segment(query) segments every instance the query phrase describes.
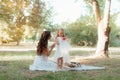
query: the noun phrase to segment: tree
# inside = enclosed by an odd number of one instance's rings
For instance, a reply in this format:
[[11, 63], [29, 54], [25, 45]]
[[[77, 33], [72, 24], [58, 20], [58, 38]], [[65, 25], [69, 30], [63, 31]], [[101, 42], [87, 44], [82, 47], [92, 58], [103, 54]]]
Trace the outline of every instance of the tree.
[[1, 5], [0, 6], [1, 11], [0, 12], [0, 19], [7, 22], [9, 25], [10, 26], [6, 27], [8, 28], [3, 30], [7, 32], [9, 36], [9, 40], [7, 40], [8, 42], [11, 41], [16, 41], [18, 46], [19, 44], [19, 43], [23, 36], [24, 30], [23, 25], [27, 24], [26, 23], [26, 16], [24, 14], [24, 9], [29, 6], [30, 2], [30, 0], [24, 0], [26, 1], [22, 0], [2, 0], [1, 2], [0, 0]]
[[51, 13], [51, 9], [46, 9], [46, 7], [45, 2], [42, 2], [42, 0], [34, 0], [33, 3], [32, 8], [30, 12], [30, 15], [28, 17], [28, 24], [30, 27], [31, 25], [34, 30], [34, 32], [33, 37], [35, 41], [36, 39], [36, 37], [38, 33], [40, 30], [41, 28], [42, 30], [47, 23], [48, 23], [48, 19]]
[[33, 3], [32, 7], [33, 7], [31, 10], [30, 16], [28, 18], [29, 22], [28, 20], [28, 25], [33, 27], [34, 31], [34, 36], [33, 34], [34, 40], [36, 39], [36, 35], [37, 35], [39, 28], [40, 30], [40, 25], [42, 17], [42, 11], [43, 13], [44, 4], [40, 1], [42, 0], [34, 0]]
[[[29, 30], [32, 30], [31, 35], [33, 35], [34, 40], [36, 39], [36, 35], [37, 35], [39, 30], [43, 27], [46, 22], [47, 24], [47, 18], [48, 20], [51, 11], [49, 8], [47, 11], [46, 7], [45, 2], [44, 2], [41, 0], [0, 0], [0, 20], [2, 20], [6, 22], [7, 22], [8, 25], [6, 29], [6, 27], [3, 27], [4, 31], [8, 34], [9, 38], [9, 41], [8, 38], [6, 40], [11, 42], [11, 40], [15, 42], [16, 41], [18, 45], [20, 41], [23, 37], [25, 37], [29, 35], [25, 34], [26, 26], [28, 26], [27, 29], [29, 26]], [[2, 27], [1, 25], [0, 27]]]
[[97, 44], [96, 53], [95, 51], [96, 56], [103, 57], [107, 57], [105, 58], [109, 57], [108, 52], [109, 39], [110, 29], [109, 23], [110, 15], [110, 8], [111, 0], [105, 0], [105, 3], [104, 14], [103, 18], [101, 17], [100, 8], [99, 4], [97, 0], [91, 0], [91, 1], [95, 15], [96, 23], [98, 27], [98, 40]]

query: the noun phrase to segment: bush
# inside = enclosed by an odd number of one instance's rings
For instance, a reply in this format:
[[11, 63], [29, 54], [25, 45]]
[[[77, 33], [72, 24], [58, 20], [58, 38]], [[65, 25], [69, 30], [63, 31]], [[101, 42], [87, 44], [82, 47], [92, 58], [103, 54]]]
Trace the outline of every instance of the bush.
[[92, 46], [96, 44], [97, 38], [97, 29], [93, 26], [87, 26], [81, 23], [76, 23], [72, 24], [67, 26], [69, 27], [67, 27], [65, 32], [66, 32], [68, 38], [70, 38], [71, 43], [76, 45], [83, 46]]
[[120, 46], [120, 29], [119, 29], [115, 28], [117, 29], [112, 29], [112, 30], [110, 34], [109, 45], [113, 47], [117, 47]]

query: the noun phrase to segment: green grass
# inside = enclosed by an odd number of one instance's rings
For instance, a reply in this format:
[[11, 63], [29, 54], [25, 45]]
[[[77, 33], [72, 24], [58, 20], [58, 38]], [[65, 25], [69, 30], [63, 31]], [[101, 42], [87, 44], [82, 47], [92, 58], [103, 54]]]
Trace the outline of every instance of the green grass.
[[[91, 65], [100, 66], [104, 66], [107, 68], [104, 70], [98, 70], [82, 71], [65, 71], [53, 72], [37, 71], [30, 71], [29, 69], [29, 65], [33, 63], [33, 59], [35, 54], [35, 51], [23, 51], [19, 52], [15, 51], [14, 52], [6, 51], [1, 51], [0, 54], [0, 80], [119, 80], [120, 78], [120, 52], [115, 52], [115, 55], [113, 51], [111, 57], [112, 58], [106, 59], [88, 59], [82, 60], [80, 61], [82, 64]], [[87, 51], [82, 51], [78, 50], [76, 51], [71, 51], [70, 53], [72, 56], [77, 55], [81, 56], [82, 55], [89, 55], [89, 52]], [[118, 57], [115, 57], [116, 56]]]

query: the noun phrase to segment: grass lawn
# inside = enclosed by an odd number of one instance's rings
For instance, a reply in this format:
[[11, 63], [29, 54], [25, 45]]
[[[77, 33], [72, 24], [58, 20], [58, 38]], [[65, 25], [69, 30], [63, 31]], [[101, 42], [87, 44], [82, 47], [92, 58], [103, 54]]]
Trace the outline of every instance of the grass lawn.
[[83, 58], [80, 56], [85, 56], [90, 55], [90, 52], [88, 51], [74, 50], [70, 52], [70, 53], [72, 60], [74, 60], [78, 61], [82, 64], [98, 66], [104, 66], [107, 68], [104, 70], [99, 70], [81, 71], [64, 71], [54, 72], [36, 71], [30, 71], [29, 69], [29, 65], [33, 63], [33, 60], [35, 55], [35, 51], [34, 50], [32, 51], [0, 51], [0, 80], [120, 80], [120, 52], [112, 52], [112, 54], [110, 54], [110, 58], [109, 59], [105, 59], [87, 58]]

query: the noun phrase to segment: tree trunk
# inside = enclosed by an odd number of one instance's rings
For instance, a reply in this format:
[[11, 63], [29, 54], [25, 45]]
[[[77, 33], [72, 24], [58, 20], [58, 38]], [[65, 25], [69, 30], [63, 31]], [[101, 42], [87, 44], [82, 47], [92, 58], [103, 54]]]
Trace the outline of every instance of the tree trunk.
[[17, 44], [15, 45], [19, 46], [20, 41], [18, 40], [17, 39]]
[[109, 57], [108, 52], [109, 39], [110, 29], [109, 25], [110, 11], [110, 6], [111, 0], [106, 0], [105, 4], [104, 15], [103, 19], [101, 19], [100, 11], [99, 6], [97, 0], [93, 0], [92, 5], [93, 3], [93, 8], [95, 13], [96, 21], [98, 28], [98, 39], [97, 46], [96, 50], [95, 55], [99, 57], [105, 57], [105, 58]]
[[93, 0], [92, 5], [93, 5], [93, 9], [95, 14], [95, 17], [97, 25], [98, 25], [101, 19], [101, 15], [99, 5], [97, 0]]
[[103, 57], [109, 57], [108, 52], [109, 38], [110, 31], [110, 27], [108, 26], [109, 25], [105, 26], [104, 21], [101, 21], [98, 26], [98, 40], [97, 44], [96, 53], [95, 51], [96, 56]]
[[38, 29], [37, 27], [34, 34], [33, 43], [34, 44], [37, 38], [38, 30]]

